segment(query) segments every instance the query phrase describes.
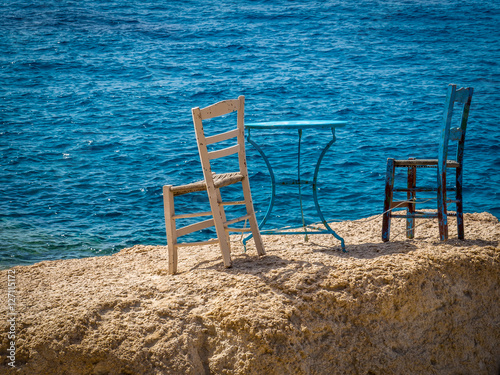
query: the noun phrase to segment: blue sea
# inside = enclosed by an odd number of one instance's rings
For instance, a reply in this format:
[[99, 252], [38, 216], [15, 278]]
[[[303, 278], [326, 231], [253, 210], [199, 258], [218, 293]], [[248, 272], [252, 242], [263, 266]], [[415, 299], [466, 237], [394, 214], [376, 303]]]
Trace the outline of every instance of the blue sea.
[[[336, 119], [350, 122], [345, 128], [336, 130], [337, 141], [324, 158], [320, 171], [319, 197], [326, 220], [352, 220], [379, 214], [383, 207], [385, 165], [387, 157], [436, 157], [440, 120], [448, 83], [474, 87], [465, 153], [464, 194], [466, 212], [489, 212], [500, 218], [500, 2], [495, 0], [283, 1], [140, 1], [50, 0], [39, 1], [0, 1], [0, 268], [48, 260], [108, 255], [135, 244], [166, 245], [161, 186], [187, 183], [202, 178], [190, 109], [245, 94], [247, 122], [305, 119]], [[294, 177], [297, 169], [297, 131], [263, 132], [252, 133], [284, 178]], [[257, 215], [261, 220], [269, 202], [270, 182], [266, 167], [256, 150], [247, 145], [248, 163]], [[269, 226], [300, 225], [297, 186], [279, 186], [275, 215]], [[301, 171], [305, 180], [311, 179], [318, 154], [332, 136], [326, 130], [307, 130], [303, 134]], [[181, 209], [207, 204], [203, 196], [179, 203]], [[307, 222], [318, 222], [313, 204], [303, 203]], [[304, 200], [310, 202], [311, 188], [303, 185]]]

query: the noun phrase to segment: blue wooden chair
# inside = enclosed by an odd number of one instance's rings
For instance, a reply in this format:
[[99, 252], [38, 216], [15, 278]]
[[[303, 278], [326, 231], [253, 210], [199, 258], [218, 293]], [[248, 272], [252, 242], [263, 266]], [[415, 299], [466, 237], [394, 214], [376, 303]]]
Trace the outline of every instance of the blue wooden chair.
[[[457, 224], [458, 238], [464, 240], [462, 186], [464, 143], [469, 112], [473, 92], [473, 88], [463, 88], [457, 89], [456, 85], [449, 84], [442, 122], [438, 159], [419, 159], [411, 158], [407, 160], [396, 160], [392, 158], [387, 158], [387, 164], [382, 234], [383, 242], [389, 241], [391, 218], [406, 218], [407, 238], [414, 238], [415, 218], [438, 218], [440, 236], [440, 240], [444, 241], [448, 239], [448, 225], [447, 216], [452, 215], [457, 216]], [[416, 192], [437, 192], [437, 212], [422, 212], [416, 211]], [[417, 176], [416, 171], [418, 167], [437, 168], [437, 186], [431, 187], [416, 187]], [[396, 167], [407, 167], [407, 188], [394, 188], [395, 172]], [[447, 187], [446, 183], [447, 175], [447, 170], [452, 168], [456, 171], [456, 182], [455, 187]], [[454, 160], [448, 159], [449, 141], [457, 141], [456, 156]], [[407, 200], [399, 201], [393, 201], [393, 192], [407, 192]], [[461, 115], [459, 126], [452, 127], [452, 119], [454, 112]], [[447, 208], [448, 203], [456, 203], [456, 213], [448, 213]], [[455, 199], [447, 199], [447, 191], [455, 191]], [[392, 211], [401, 208], [406, 209], [406, 214], [399, 214]]]

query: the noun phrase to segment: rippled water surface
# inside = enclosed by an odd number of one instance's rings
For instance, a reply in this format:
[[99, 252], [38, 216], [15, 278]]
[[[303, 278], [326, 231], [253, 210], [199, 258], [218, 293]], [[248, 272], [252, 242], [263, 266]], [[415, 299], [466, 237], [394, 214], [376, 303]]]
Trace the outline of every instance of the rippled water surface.
[[[500, 3], [496, 1], [292, 1], [220, 1], [212, 6], [203, 1], [46, 1], [42, 3], [0, 1], [0, 267], [46, 260], [109, 254], [135, 244], [165, 244], [161, 185], [188, 183], [202, 176], [195, 144], [190, 108], [241, 95], [246, 96], [246, 121], [328, 118], [348, 120], [350, 125], [337, 131], [337, 142], [327, 154], [320, 170], [320, 200], [327, 219], [357, 219], [382, 212], [386, 157], [434, 157], [437, 152], [438, 123], [448, 83], [474, 87], [465, 158], [465, 211], [488, 211], [500, 218], [500, 109], [500, 68]], [[284, 177], [293, 177], [296, 169], [296, 132], [253, 133]], [[257, 152], [248, 146], [248, 157], [254, 198], [260, 219], [269, 199], [269, 176]], [[311, 179], [315, 158], [332, 135], [320, 130], [304, 132], [303, 179]], [[272, 225], [294, 225], [292, 209], [298, 208], [297, 196], [283, 189]], [[315, 222], [314, 205], [306, 205], [306, 219]], [[180, 205], [207, 204], [200, 196]]]

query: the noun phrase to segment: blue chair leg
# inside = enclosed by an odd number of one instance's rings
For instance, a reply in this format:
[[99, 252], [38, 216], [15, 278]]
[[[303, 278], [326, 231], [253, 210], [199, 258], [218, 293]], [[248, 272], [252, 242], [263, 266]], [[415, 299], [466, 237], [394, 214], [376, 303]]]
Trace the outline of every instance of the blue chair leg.
[[440, 238], [441, 241], [446, 241], [448, 238], [447, 208], [446, 197], [446, 173], [438, 174], [438, 190], [437, 195], [438, 205], [437, 210], [438, 208], [438, 219]]
[[[414, 218], [415, 212], [415, 203], [408, 203], [407, 207], [407, 211], [406, 230], [407, 230], [406, 235], [408, 239], [413, 239], [415, 234], [415, 216]], [[408, 167], [407, 186], [408, 190], [407, 195], [407, 201], [414, 201], [416, 196], [415, 190], [411, 190], [416, 188], [416, 166]], [[409, 158], [413, 160], [415, 158]]]
[[382, 241], [385, 242], [389, 241], [390, 235], [390, 228], [391, 212], [390, 210], [393, 198], [394, 176], [395, 172], [395, 168], [394, 159], [390, 158], [387, 161], [386, 179], [385, 188], [385, 192], [384, 209], [382, 227]]
[[462, 188], [462, 178], [463, 174], [462, 171], [462, 167], [456, 168], [456, 207], [457, 227], [458, 239], [464, 240], [464, 230], [463, 211]]

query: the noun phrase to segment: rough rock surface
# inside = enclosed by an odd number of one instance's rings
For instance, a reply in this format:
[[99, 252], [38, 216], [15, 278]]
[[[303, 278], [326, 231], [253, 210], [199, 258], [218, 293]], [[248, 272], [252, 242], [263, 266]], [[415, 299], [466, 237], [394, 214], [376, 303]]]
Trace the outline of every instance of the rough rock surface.
[[[337, 241], [330, 236], [315, 235], [305, 242], [303, 236], [264, 236], [267, 256], [258, 259], [251, 244], [246, 254], [238, 241], [233, 244], [233, 269], [224, 269], [218, 247], [180, 248], [179, 275], [171, 276], [166, 273], [166, 247], [135, 246], [111, 256], [44, 262], [30, 266], [13, 268], [16, 276], [16, 369], [11, 369], [5, 356], [10, 344], [7, 335], [10, 323], [1, 319], [0, 373], [21, 374], [387, 374], [500, 374], [500, 226], [497, 219], [487, 213], [466, 215], [466, 241], [456, 240], [453, 219], [450, 224], [450, 241], [439, 243], [436, 222], [429, 221], [418, 227], [416, 240], [405, 240], [403, 235], [386, 244], [380, 241], [380, 219], [333, 223], [334, 230], [345, 237], [348, 253], [341, 252]], [[0, 314], [7, 315], [7, 272], [1, 271]], [[404, 227], [395, 219], [393, 232]]]

